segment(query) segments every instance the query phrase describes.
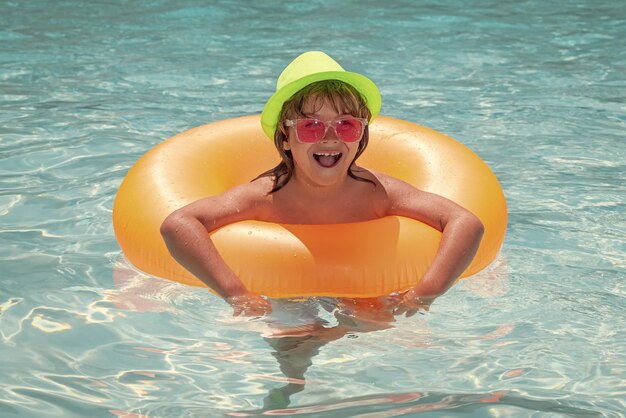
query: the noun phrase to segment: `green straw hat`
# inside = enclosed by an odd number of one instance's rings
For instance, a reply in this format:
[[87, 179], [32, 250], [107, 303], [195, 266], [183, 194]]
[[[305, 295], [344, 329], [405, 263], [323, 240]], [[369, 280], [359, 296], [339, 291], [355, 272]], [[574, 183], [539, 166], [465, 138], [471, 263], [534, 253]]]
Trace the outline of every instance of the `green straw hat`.
[[382, 104], [380, 91], [374, 83], [363, 75], [345, 71], [338, 63], [325, 53], [318, 51], [310, 51], [302, 54], [296, 58], [283, 70], [278, 79], [275, 93], [270, 97], [262, 112], [261, 119], [262, 128], [269, 138], [273, 139], [283, 104], [304, 87], [315, 82], [325, 80], [340, 80], [352, 86], [362, 95], [371, 114], [370, 123], [379, 112]]

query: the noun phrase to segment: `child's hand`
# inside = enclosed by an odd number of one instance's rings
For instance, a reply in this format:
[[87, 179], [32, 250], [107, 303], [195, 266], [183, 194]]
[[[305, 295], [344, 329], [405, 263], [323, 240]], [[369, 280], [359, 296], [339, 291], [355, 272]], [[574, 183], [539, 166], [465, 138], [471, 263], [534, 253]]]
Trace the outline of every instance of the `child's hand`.
[[419, 311], [428, 311], [431, 305], [435, 298], [429, 297], [425, 297], [419, 296], [413, 288], [404, 293], [401, 297], [400, 302], [394, 311], [394, 315], [400, 315], [405, 314], [407, 318], [412, 316]]
[[233, 316], [262, 316], [272, 312], [272, 307], [270, 302], [266, 299], [258, 295], [250, 293], [228, 297], [224, 299], [233, 307]]

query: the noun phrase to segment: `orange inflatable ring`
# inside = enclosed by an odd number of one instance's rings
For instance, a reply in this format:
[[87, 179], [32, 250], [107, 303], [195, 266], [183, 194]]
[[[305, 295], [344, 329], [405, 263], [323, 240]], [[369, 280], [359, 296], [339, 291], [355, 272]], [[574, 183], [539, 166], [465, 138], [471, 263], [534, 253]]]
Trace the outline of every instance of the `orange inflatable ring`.
[[[441, 233], [410, 218], [387, 217], [376, 220], [349, 224], [317, 225], [274, 224], [255, 221], [246, 221], [229, 225], [211, 233], [212, 239], [226, 262], [250, 291], [272, 297], [319, 296], [370, 297], [405, 290], [417, 283], [427, 268], [437, 250]], [[118, 242], [127, 259], [137, 268], [149, 274], [192, 285], [205, 286], [171, 258], [159, 231], [162, 221], [174, 210], [201, 198], [221, 193], [238, 184], [249, 181], [278, 162], [278, 155], [273, 145], [262, 132], [258, 116], [248, 116], [209, 124], [182, 133], [159, 144], [142, 157], [129, 171], [116, 196], [113, 211], [113, 225]], [[480, 218], [486, 228], [477, 256], [461, 277], [467, 277], [483, 269], [494, 260], [503, 242], [507, 221], [505, 198], [496, 177], [482, 160], [465, 146], [438, 132], [409, 122], [380, 116], [370, 127], [370, 141], [366, 152], [358, 159], [361, 166], [396, 176], [421, 189], [447, 197], [471, 211]]]

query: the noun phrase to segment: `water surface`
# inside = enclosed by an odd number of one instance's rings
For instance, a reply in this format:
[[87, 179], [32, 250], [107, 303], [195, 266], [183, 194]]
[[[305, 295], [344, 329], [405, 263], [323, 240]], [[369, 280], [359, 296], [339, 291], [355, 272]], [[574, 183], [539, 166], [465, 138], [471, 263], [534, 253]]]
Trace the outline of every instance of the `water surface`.
[[[282, 3], [229, 1], [37, 1], [0, 3], [0, 285], [0, 416], [301, 416], [312, 417], [469, 416], [622, 416], [626, 408], [625, 273], [626, 245], [625, 60], [626, 16], [620, 1], [431, 2], [315, 1]], [[456, 285], [425, 314], [396, 320], [389, 328], [353, 323], [321, 308], [319, 314], [329, 331], [318, 337], [269, 338], [274, 330], [269, 321], [233, 319], [226, 304], [204, 291], [139, 275], [119, 264], [120, 251], [111, 228], [111, 211], [116, 190], [131, 164], [158, 142], [188, 128], [236, 116], [258, 113], [273, 90], [276, 76], [293, 57], [308, 49], [320, 49], [337, 58], [348, 69], [367, 74], [383, 91], [383, 114], [420, 123], [450, 135], [470, 147], [489, 164], [501, 182], [510, 208], [509, 228], [501, 256], [489, 270]], [[317, 302], [303, 310], [286, 303], [278, 320], [305, 324]]]

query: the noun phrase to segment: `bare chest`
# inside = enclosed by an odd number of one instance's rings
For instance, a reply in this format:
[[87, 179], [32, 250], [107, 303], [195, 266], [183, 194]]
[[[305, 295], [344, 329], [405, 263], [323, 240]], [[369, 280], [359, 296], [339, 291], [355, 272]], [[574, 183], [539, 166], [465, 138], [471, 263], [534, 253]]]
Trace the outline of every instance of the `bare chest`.
[[328, 224], [358, 222], [372, 220], [385, 216], [387, 204], [384, 193], [372, 187], [364, 187], [359, 189], [349, 191], [344, 193], [326, 196], [311, 196], [276, 192], [272, 200], [270, 213], [272, 217], [268, 221], [279, 223], [304, 224]]

